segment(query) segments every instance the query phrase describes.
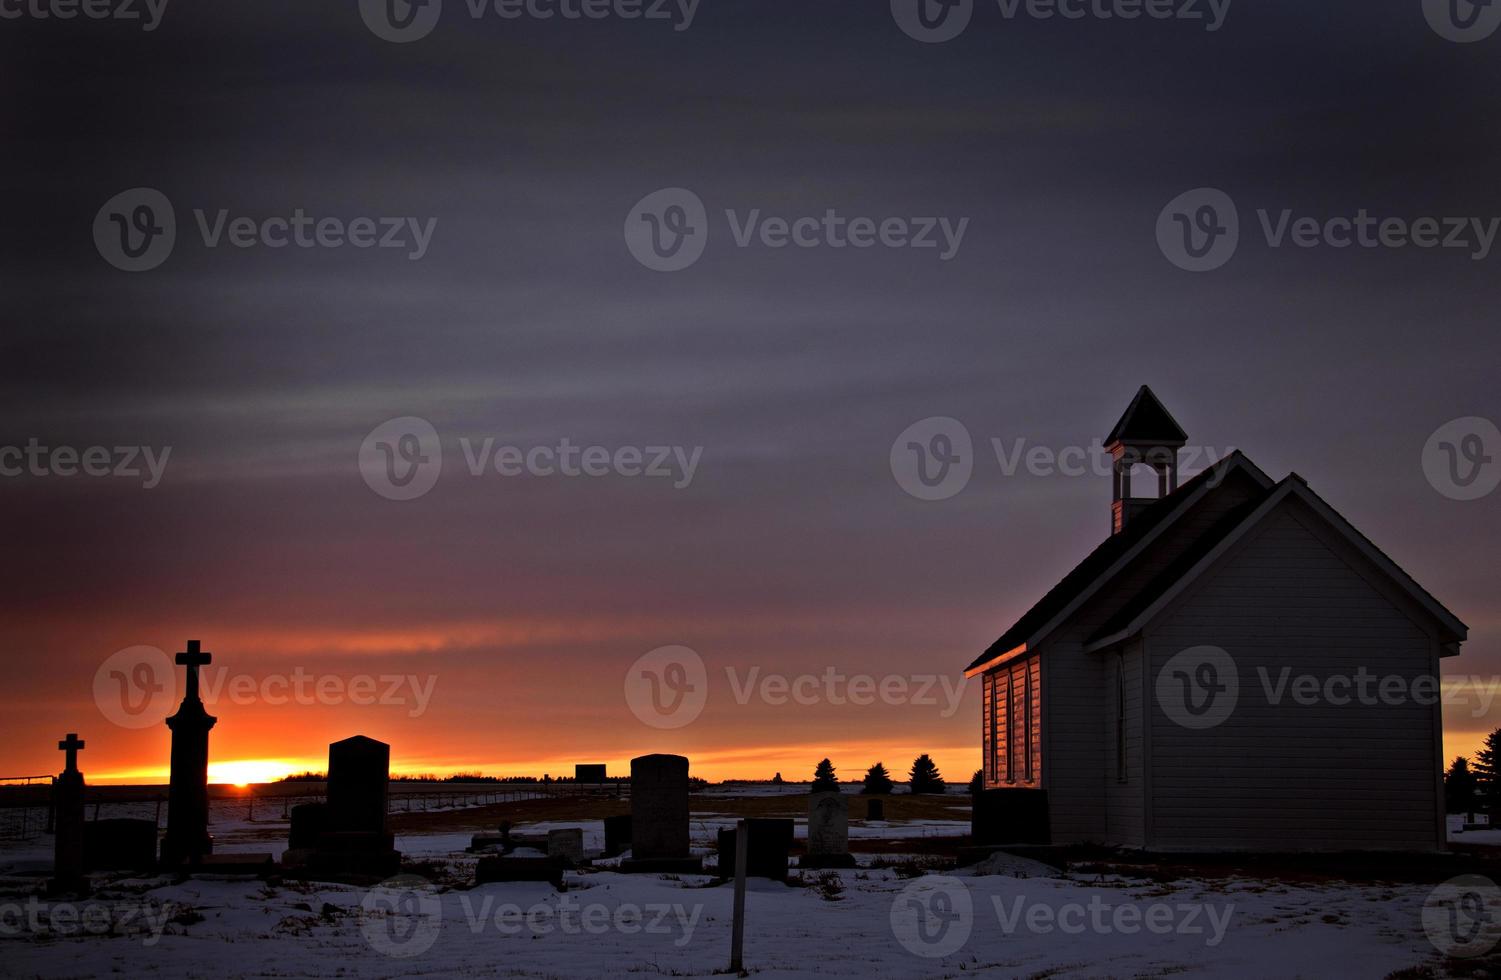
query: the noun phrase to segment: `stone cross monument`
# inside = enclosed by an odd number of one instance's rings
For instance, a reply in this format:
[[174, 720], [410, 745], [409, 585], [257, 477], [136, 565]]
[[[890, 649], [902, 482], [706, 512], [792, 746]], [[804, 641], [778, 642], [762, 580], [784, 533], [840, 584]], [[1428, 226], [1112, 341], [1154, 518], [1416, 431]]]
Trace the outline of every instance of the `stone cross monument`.
[[172, 733], [167, 829], [161, 847], [161, 859], [164, 864], [198, 863], [212, 851], [212, 840], [207, 830], [208, 818], [207, 771], [208, 757], [208, 733], [218, 720], [206, 712], [199, 693], [199, 668], [211, 662], [211, 653], [201, 651], [199, 640], [187, 643], [187, 651], [177, 654], [176, 663], [187, 667], [185, 695], [176, 713], [165, 721]]

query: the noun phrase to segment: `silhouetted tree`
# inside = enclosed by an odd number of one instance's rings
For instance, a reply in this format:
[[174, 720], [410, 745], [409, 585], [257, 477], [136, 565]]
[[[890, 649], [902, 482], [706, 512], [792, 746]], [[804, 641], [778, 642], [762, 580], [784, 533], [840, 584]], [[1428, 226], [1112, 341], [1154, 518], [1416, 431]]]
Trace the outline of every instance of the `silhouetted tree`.
[[977, 794], [983, 791], [984, 787], [984, 773], [983, 768], [975, 771], [970, 781], [968, 789], [971, 795]]
[[912, 794], [941, 794], [946, 792], [946, 784], [935, 764], [928, 754], [924, 753], [915, 759], [909, 777]]
[[781, 772], [776, 772], [770, 783], [778, 786], [782, 785], [784, 781]]
[[862, 793], [869, 795], [879, 795], [890, 794], [893, 784], [889, 772], [879, 761], [868, 769], [864, 777]]
[[811, 789], [812, 792], [836, 791], [840, 788], [830, 759], [826, 758], [817, 764]]
[[1446, 812], [1457, 814], [1470, 814], [1476, 807], [1477, 778], [1469, 767], [1469, 760], [1464, 757], [1456, 757], [1445, 775], [1444, 784]]
[[1474, 761], [1470, 767], [1474, 773], [1478, 788], [1481, 807], [1488, 813], [1495, 813], [1501, 810], [1501, 729], [1497, 729], [1486, 736], [1483, 747], [1476, 753]]

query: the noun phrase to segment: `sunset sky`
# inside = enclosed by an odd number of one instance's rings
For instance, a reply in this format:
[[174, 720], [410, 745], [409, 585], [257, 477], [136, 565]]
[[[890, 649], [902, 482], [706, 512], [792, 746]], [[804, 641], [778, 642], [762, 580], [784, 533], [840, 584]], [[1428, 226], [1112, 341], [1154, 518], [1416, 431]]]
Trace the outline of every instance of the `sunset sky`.
[[[1268, 247], [1255, 214], [1499, 217], [1496, 45], [1452, 45], [1427, 30], [1418, 2], [1266, 0], [1234, 6], [1220, 31], [1175, 22], [1009, 22], [983, 2], [962, 38], [925, 46], [901, 33], [882, 2], [703, 2], [689, 30], [645, 21], [475, 21], [453, 0], [430, 38], [398, 46], [367, 31], [353, 4], [264, 1], [172, 6], [156, 32], [39, 22], [6, 28], [2, 63], [31, 80], [0, 112], [7, 211], [0, 240], [0, 445], [172, 447], [160, 485], [122, 477], [4, 476], [0, 607], [7, 692], [0, 718], [0, 777], [57, 772], [66, 731], [88, 741], [80, 763], [92, 782], [164, 778], [168, 730], [115, 725], [95, 702], [95, 675], [116, 650], [202, 642], [215, 658], [207, 679], [316, 677], [343, 691], [354, 677], [415, 677], [431, 694], [420, 710], [407, 680], [397, 704], [211, 702], [213, 775], [228, 781], [325, 766], [327, 743], [358, 733], [390, 742], [397, 772], [572, 773], [573, 764], [676, 751], [703, 777], [806, 778], [824, 755], [850, 780], [878, 759], [899, 775], [924, 751], [963, 783], [980, 764], [978, 685], [951, 712], [942, 688], [1109, 531], [1109, 477], [1005, 474], [989, 444], [1084, 448], [1105, 435], [1140, 384], [1150, 383], [1199, 447], [1241, 449], [1278, 480], [1293, 469], [1471, 627], [1451, 673], [1501, 675], [1501, 492], [1468, 503], [1445, 498], [1424, 477], [1421, 452], [1431, 433], [1458, 416], [1500, 417], [1497, 263], [1448, 250]], [[436, 218], [429, 251], [206, 247], [192, 213], [289, 217], [297, 208], [315, 216]], [[969, 219], [960, 250], [737, 247], [723, 213]], [[469, 475], [459, 439], [516, 446], [703, 447], [693, 479]], [[1169, 264], [1153, 236], [1160, 210], [1179, 193], [1210, 185], [1240, 203], [1242, 247], [1226, 268], [1196, 275]], [[707, 204], [712, 230], [703, 260], [679, 273], [647, 270], [627, 251], [621, 225], [640, 198], [670, 186], [692, 189]], [[175, 204], [179, 242], [159, 270], [120, 273], [96, 253], [91, 227], [101, 204], [130, 187], [156, 187]], [[904, 428], [935, 415], [963, 421], [978, 448], [970, 484], [950, 500], [915, 500], [893, 479], [888, 456]], [[356, 457], [372, 429], [404, 415], [428, 419], [443, 439], [443, 476], [420, 500], [385, 500], [362, 481]], [[627, 668], [669, 644], [701, 654], [710, 682], [704, 713], [676, 731], [644, 725], [626, 702]], [[933, 682], [932, 704], [737, 703], [734, 677], [836, 673]], [[1501, 702], [1479, 717], [1473, 692], [1445, 708], [1447, 757], [1501, 724]]]

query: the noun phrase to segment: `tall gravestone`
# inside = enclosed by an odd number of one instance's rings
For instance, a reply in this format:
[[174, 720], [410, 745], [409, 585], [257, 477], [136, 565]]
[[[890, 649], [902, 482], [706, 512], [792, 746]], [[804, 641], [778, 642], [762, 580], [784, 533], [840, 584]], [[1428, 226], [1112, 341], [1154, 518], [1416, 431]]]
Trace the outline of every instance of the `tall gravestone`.
[[316, 845], [310, 854], [299, 854], [289, 850], [285, 860], [304, 862], [315, 871], [362, 876], [388, 876], [400, 870], [400, 855], [394, 848], [394, 838], [388, 829], [387, 808], [390, 750], [389, 744], [363, 736], [355, 736], [329, 745], [326, 806], [309, 823], [322, 823]]
[[841, 791], [810, 793], [808, 828], [808, 851], [799, 866], [811, 868], [835, 868], [854, 867], [856, 863], [849, 851], [847, 802]]
[[691, 856], [689, 842], [689, 763], [686, 757], [666, 754], [654, 754], [631, 759], [632, 858], [621, 865], [621, 870], [628, 872], [696, 872], [702, 869], [701, 859]]
[[211, 662], [211, 654], [200, 649], [200, 640], [187, 643], [187, 650], [176, 655], [176, 663], [187, 668], [185, 695], [176, 713], [165, 721], [172, 733], [167, 829], [161, 845], [161, 859], [164, 864], [200, 863], [212, 850], [212, 839], [208, 832], [208, 796], [207, 789], [208, 735], [218, 719], [207, 713], [199, 694], [199, 668]]
[[86, 745], [75, 733], [70, 733], [58, 743], [58, 748], [66, 753], [65, 769], [56, 780], [53, 787], [55, 812], [54, 874], [50, 889], [55, 892], [72, 892], [85, 889], [84, 833], [85, 829], [83, 790], [84, 779], [77, 766], [77, 752]]

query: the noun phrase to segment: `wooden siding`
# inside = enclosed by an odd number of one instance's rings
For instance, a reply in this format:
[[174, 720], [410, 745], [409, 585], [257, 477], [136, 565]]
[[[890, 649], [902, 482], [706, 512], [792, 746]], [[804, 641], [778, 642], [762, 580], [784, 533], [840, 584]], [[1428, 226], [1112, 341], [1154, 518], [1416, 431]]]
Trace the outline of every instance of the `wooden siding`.
[[1012, 660], [984, 675], [982, 687], [982, 712], [986, 788], [1037, 788], [1041, 785], [1043, 766], [1042, 737], [1042, 690], [1041, 667], [1036, 654]]
[[1434, 772], [1441, 764], [1436, 704], [1297, 704], [1286, 691], [1278, 704], [1266, 693], [1262, 670], [1274, 686], [1285, 669], [1323, 681], [1334, 675], [1354, 676], [1358, 670], [1411, 682], [1438, 673], [1438, 644], [1426, 615], [1390, 589], [1365, 560], [1301, 504], [1290, 500], [1268, 517], [1147, 629], [1146, 646], [1149, 679], [1178, 651], [1203, 644], [1223, 648], [1235, 659], [1241, 691], [1233, 715], [1218, 727], [1197, 731], [1176, 725], [1153, 700], [1149, 710], [1150, 827], [1147, 845], [1155, 849], [1434, 849], [1440, 846], [1441, 806]]

